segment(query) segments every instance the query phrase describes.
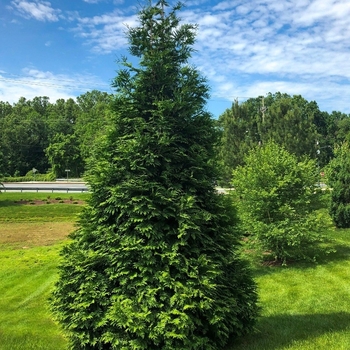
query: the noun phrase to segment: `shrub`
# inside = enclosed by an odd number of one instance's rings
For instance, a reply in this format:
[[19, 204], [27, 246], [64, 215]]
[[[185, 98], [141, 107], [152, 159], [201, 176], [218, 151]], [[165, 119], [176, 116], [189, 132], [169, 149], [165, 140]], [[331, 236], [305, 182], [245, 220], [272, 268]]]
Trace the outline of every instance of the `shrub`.
[[2, 181], [5, 182], [21, 182], [38, 181], [53, 181], [56, 179], [54, 175], [55, 174], [50, 173], [44, 174], [40, 174], [36, 173], [35, 177], [31, 174], [24, 176], [8, 176], [3, 178]]
[[289, 259], [305, 259], [314, 258], [315, 250], [317, 243], [325, 240], [321, 233], [323, 228], [329, 225], [325, 217], [316, 211], [321, 205], [322, 191], [316, 187], [317, 180], [316, 163], [311, 160], [298, 161], [295, 155], [290, 154], [282, 147], [270, 142], [261, 147], [257, 147], [248, 154], [245, 159], [245, 166], [238, 167], [233, 173], [234, 196], [236, 196], [244, 229], [253, 235], [252, 241], [259, 244], [262, 250], [270, 253], [276, 259], [285, 262]]

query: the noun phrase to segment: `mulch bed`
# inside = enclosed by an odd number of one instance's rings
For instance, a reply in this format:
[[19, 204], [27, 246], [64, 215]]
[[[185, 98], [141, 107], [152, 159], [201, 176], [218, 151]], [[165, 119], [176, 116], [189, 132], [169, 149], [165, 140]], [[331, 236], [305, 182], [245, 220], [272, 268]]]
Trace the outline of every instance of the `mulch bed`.
[[82, 200], [58, 199], [53, 199], [49, 198], [51, 199], [37, 200], [39, 199], [29, 200], [25, 200], [15, 201], [14, 203], [18, 205], [38, 205], [57, 204], [79, 204], [81, 205], [85, 203], [86, 202]]

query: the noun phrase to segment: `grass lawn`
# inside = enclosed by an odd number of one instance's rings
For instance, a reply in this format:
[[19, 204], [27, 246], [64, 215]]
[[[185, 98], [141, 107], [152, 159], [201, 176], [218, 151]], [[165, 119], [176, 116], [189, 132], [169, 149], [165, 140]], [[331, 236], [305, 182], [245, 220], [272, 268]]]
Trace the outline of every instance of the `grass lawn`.
[[337, 251], [321, 258], [317, 264], [305, 263], [293, 263], [286, 267], [256, 267], [254, 272], [259, 288], [260, 305], [262, 309], [261, 316], [257, 325], [257, 332], [240, 340], [227, 349], [232, 350], [275, 350], [279, 349], [300, 350], [350, 350], [350, 229], [345, 230], [330, 230], [329, 234], [334, 240], [332, 245]]
[[[56, 269], [62, 242], [73, 229], [78, 214], [82, 208], [81, 201], [87, 198], [87, 194], [77, 194], [72, 198], [68, 194], [59, 195], [61, 199], [48, 198], [47, 194], [37, 193], [0, 193], [0, 200], [0, 340], [0, 350], [56, 350], [65, 349], [67, 344], [58, 327], [52, 320], [49, 310], [47, 301], [56, 276]], [[57, 202], [67, 200], [67, 204]]]
[[[87, 198], [88, 194], [75, 194], [71, 200], [68, 194], [60, 194], [61, 200], [69, 199], [68, 203], [54, 203], [54, 194], [48, 199], [46, 194], [34, 193], [1, 193], [0, 199], [0, 350], [66, 350], [67, 343], [59, 328], [52, 320], [48, 307], [48, 298], [56, 277], [56, 269], [59, 257], [59, 251], [68, 233], [74, 229], [74, 223], [81, 208], [80, 201]], [[260, 306], [262, 310], [255, 334], [243, 338], [228, 346], [226, 350], [278, 350], [283, 349], [304, 350], [350, 350], [350, 230], [330, 230], [329, 235], [334, 238], [333, 245], [338, 251], [320, 259], [319, 264], [293, 263], [286, 267], [254, 266], [254, 274], [259, 287]], [[24, 203], [26, 200], [35, 204]]]

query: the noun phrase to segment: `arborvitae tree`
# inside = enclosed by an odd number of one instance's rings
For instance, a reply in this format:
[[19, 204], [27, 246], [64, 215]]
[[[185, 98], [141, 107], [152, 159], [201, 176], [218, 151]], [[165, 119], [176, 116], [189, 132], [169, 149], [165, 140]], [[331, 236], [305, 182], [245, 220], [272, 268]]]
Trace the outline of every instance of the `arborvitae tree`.
[[236, 218], [226, 196], [217, 194], [213, 186], [216, 178], [214, 145], [217, 135], [211, 117], [204, 109], [208, 91], [205, 81], [195, 69], [187, 64], [195, 37], [195, 25], [179, 25], [177, 14], [181, 4], [170, 9], [165, 1], [161, 0], [155, 6], [149, 5], [139, 12], [140, 26], [129, 30], [130, 52], [139, 59], [139, 66], [135, 68], [124, 59], [125, 69], [120, 70], [115, 82], [117, 92], [114, 105], [115, 125], [100, 143], [91, 166], [89, 180], [92, 196], [80, 221], [80, 227], [72, 236], [72, 241], [63, 251], [63, 258], [53, 300], [53, 306], [59, 321], [67, 332], [73, 349], [220, 349], [232, 338], [252, 329], [257, 313], [256, 300], [256, 287], [250, 276], [249, 270], [238, 254], [240, 234], [236, 230]]
[[339, 228], [350, 228], [350, 148], [349, 143], [345, 142], [339, 147], [335, 149], [335, 157], [329, 164], [326, 172], [328, 175], [329, 185], [332, 189], [331, 193], [330, 214], [335, 224]]

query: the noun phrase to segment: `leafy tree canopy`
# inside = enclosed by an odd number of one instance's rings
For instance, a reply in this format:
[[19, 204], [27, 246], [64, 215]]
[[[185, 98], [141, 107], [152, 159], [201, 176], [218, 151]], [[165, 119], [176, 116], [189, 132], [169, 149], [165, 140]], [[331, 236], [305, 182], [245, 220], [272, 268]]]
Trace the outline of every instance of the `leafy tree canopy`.
[[236, 196], [240, 214], [245, 229], [251, 236], [252, 240], [260, 244], [264, 252], [269, 252], [276, 259], [284, 262], [288, 259], [307, 258], [313, 257], [310, 253], [315, 253], [316, 249], [311, 249], [324, 239], [320, 233], [327, 224], [316, 210], [320, 207], [322, 192], [316, 190], [317, 176], [315, 161], [306, 159], [298, 161], [297, 157], [275, 143], [270, 141], [260, 147], [256, 147], [248, 153], [245, 159], [245, 165], [237, 167], [233, 173], [234, 196]]
[[[294, 154], [300, 159], [305, 156], [316, 159], [316, 147], [318, 140], [322, 146], [328, 145], [327, 134], [327, 114], [321, 113], [315, 101], [308, 102], [300, 95], [291, 96], [280, 92], [273, 94], [269, 93], [266, 97], [251, 98], [239, 105], [237, 101], [219, 117], [219, 124], [222, 132], [221, 143], [218, 151], [222, 166], [223, 183], [227, 183], [231, 176], [232, 170], [239, 165], [244, 165], [244, 158], [248, 151], [259, 144], [263, 144], [271, 140], [285, 148], [289, 152]], [[331, 148], [323, 149], [318, 158], [322, 166], [328, 161], [331, 155]]]

